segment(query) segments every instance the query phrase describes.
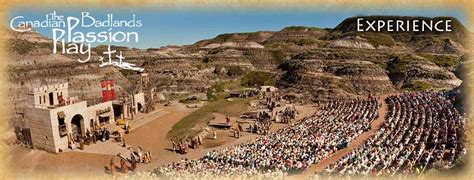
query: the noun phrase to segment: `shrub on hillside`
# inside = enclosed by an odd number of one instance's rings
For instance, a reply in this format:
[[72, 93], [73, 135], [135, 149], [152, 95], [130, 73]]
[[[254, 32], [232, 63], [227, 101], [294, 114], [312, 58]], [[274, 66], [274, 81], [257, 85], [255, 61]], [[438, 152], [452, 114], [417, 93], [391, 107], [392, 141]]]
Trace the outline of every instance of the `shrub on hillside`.
[[241, 84], [242, 86], [251, 87], [267, 85], [271, 85], [272, 86], [276, 84], [276, 80], [274, 74], [273, 74], [269, 72], [257, 71], [252, 71], [243, 76], [241, 80]]

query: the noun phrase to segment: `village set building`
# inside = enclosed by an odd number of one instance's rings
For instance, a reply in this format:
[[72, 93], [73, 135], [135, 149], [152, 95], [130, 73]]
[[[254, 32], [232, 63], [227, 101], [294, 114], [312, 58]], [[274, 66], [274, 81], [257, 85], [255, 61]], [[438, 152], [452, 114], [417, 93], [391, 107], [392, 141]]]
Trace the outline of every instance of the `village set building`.
[[[30, 142], [32, 147], [55, 153], [62, 152], [68, 148], [68, 143], [71, 137], [85, 137], [86, 132], [92, 132], [94, 126], [115, 123], [119, 120], [127, 120], [133, 119], [134, 114], [142, 112], [149, 112], [154, 110], [154, 100], [153, 102], [154, 89], [148, 88], [148, 79], [147, 74], [141, 75], [139, 92], [125, 95], [118, 100], [115, 96], [115, 92], [113, 80], [105, 80], [101, 82], [102, 90], [102, 102], [91, 104], [84, 100], [80, 100], [76, 97], [71, 97], [68, 92], [69, 84], [67, 83], [44, 85], [34, 88], [29, 96], [30, 104], [25, 110], [26, 125], [29, 135]], [[149, 105], [147, 106], [145, 98], [148, 100]]]

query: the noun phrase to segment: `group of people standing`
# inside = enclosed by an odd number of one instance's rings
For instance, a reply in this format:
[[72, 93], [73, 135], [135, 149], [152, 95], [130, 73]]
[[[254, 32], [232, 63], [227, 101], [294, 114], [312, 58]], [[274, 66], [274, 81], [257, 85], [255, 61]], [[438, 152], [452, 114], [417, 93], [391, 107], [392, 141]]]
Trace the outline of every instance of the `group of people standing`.
[[270, 132], [272, 126], [272, 122], [271, 115], [269, 112], [265, 111], [260, 111], [256, 119], [254, 124], [250, 124], [249, 128], [249, 132], [252, 133], [263, 135], [268, 135]]
[[285, 123], [291, 123], [292, 121], [292, 120], [296, 119], [296, 118], [299, 114], [298, 109], [297, 111], [296, 107], [291, 105], [292, 106], [287, 106], [283, 111], [279, 111], [277, 114], [277, 115], [280, 119], [280, 122]]
[[199, 135], [196, 136], [192, 138], [186, 138], [179, 141], [171, 141], [172, 145], [172, 151], [181, 154], [187, 154], [189, 149], [190, 148], [194, 149], [198, 149], [201, 144], [202, 146], [203, 141], [202, 137]]
[[244, 129], [241, 123], [237, 123], [237, 127], [235, 128], [231, 128], [231, 131], [233, 135], [233, 137], [239, 139], [241, 137], [241, 133], [245, 130]]
[[179, 141], [171, 141], [172, 145], [172, 151], [180, 154], [187, 154], [189, 146], [188, 141], [187, 143], [185, 139], [183, 139]]
[[[91, 130], [87, 129], [85, 135], [68, 133], [68, 147], [71, 149], [79, 148], [80, 149], [84, 149], [84, 144], [96, 143], [100, 141], [104, 142], [110, 139], [110, 132], [106, 127], [102, 127], [96, 124]], [[78, 148], [77, 144], [79, 144]]]
[[120, 153], [116, 156], [120, 158], [120, 166], [116, 166], [114, 158], [111, 158], [109, 166], [109, 170], [112, 175], [115, 176], [117, 171], [121, 173], [127, 173], [132, 172], [132, 173], [136, 172], [138, 163], [151, 163], [152, 157], [151, 152], [149, 151], [145, 152], [141, 146], [137, 147], [136, 149], [130, 146], [130, 147], [126, 148], [129, 150], [129, 157], [125, 157]]
[[149, 151], [145, 152], [140, 145], [138, 148], [134, 149], [134, 148], [130, 146], [128, 149], [130, 152], [130, 157], [129, 161], [131, 162], [146, 163], [151, 163], [151, 157], [152, 159], [151, 152]]

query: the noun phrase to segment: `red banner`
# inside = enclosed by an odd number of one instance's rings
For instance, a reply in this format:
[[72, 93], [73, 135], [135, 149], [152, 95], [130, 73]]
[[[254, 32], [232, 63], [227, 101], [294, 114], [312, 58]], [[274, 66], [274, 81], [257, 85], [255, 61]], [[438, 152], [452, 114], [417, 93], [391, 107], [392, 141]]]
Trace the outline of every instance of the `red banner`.
[[114, 81], [112, 80], [103, 80], [105, 81], [101, 81], [102, 93], [102, 101], [104, 102], [112, 100], [115, 100], [116, 96], [115, 97], [114, 85]]

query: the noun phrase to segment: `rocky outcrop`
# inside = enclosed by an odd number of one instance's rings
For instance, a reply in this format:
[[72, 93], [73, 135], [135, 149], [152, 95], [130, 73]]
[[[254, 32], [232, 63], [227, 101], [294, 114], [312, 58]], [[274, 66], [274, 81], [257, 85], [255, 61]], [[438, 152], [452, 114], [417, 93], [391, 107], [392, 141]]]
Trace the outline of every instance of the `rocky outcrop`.
[[[459, 27], [463, 30], [443, 33], [363, 33], [354, 31], [355, 18], [349, 18], [333, 29], [325, 29], [297, 26], [285, 28], [279, 31], [262, 31], [246, 33], [234, 33], [218, 35], [214, 38], [200, 41], [190, 45], [142, 49], [114, 46], [113, 49], [123, 51], [126, 61], [141, 67], [149, 74], [151, 84], [160, 91], [171, 92], [205, 92], [214, 82], [232, 80], [238, 81], [251, 71], [262, 71], [271, 72], [277, 85], [282, 91], [295, 92], [314, 100], [388, 93], [415, 87], [420, 81], [434, 88], [451, 88], [460, 84], [461, 80], [453, 73], [466, 51], [464, 41], [466, 36], [462, 24], [455, 22], [453, 28]], [[115, 79], [120, 91], [135, 91], [138, 79], [137, 72], [109, 67], [100, 69], [96, 61], [82, 64], [77, 62], [76, 56], [52, 55], [51, 48], [51, 40], [35, 32], [13, 33], [7, 37], [11, 42], [11, 60], [7, 63], [11, 76], [8, 85], [12, 94], [10, 101], [19, 110], [26, 105], [25, 96], [29, 89], [38, 85], [53, 82], [69, 82], [72, 96], [78, 96], [82, 99], [93, 99], [100, 96], [99, 82], [103, 79]], [[94, 59], [105, 50], [105, 45], [93, 48]]]
[[347, 38], [338, 39], [330, 42], [326, 47], [331, 48], [349, 48], [368, 49], [375, 49], [375, 47], [371, 44], [366, 41], [366, 40], [359, 37], [352, 38], [350, 37], [345, 37]]
[[351, 97], [359, 95], [380, 94], [389, 93], [395, 91], [395, 90], [389, 78], [384, 69], [370, 61], [357, 60], [331, 59], [320, 59], [317, 57], [297, 57], [289, 61], [282, 65], [282, 69], [286, 71], [280, 83], [280, 85], [294, 90], [300, 93], [304, 93], [311, 94], [313, 98], [320, 100], [331, 99], [334, 97], [344, 98], [345, 97]]
[[203, 49], [213, 49], [222, 47], [225, 48], [240, 48], [238, 49], [245, 48], [252, 48], [261, 49], [266, 48], [258, 43], [254, 42], [243, 42], [239, 43], [235, 42], [226, 42], [221, 44], [215, 43], [209, 44], [203, 47], [200, 48]]
[[429, 83], [431, 87], [448, 88], [452, 88], [460, 85], [462, 81], [452, 72], [445, 68], [439, 66], [433, 62], [423, 57], [415, 55], [410, 54], [408, 55], [399, 55], [391, 56], [387, 66], [388, 73], [392, 81], [396, 86], [400, 88], [418, 81]]

